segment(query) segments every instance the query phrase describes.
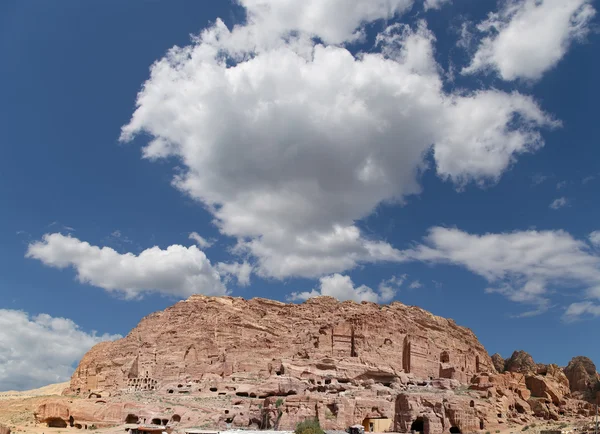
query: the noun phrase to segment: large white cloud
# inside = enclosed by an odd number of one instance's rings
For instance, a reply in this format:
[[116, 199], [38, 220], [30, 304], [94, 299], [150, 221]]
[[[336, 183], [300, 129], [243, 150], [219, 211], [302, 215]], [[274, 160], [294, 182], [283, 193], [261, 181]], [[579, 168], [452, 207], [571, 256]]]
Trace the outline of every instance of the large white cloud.
[[138, 255], [130, 253], [121, 254], [109, 247], [98, 247], [70, 236], [65, 236], [59, 233], [45, 234], [42, 240], [30, 244], [26, 256], [40, 260], [46, 265], [57, 268], [73, 267], [77, 272], [78, 281], [105, 289], [110, 292], [115, 291], [122, 293], [126, 298], [135, 298], [149, 292], [154, 292], [181, 297], [186, 297], [196, 293], [208, 295], [225, 295], [227, 291], [221, 280], [220, 274], [211, 264], [206, 255], [195, 246], [188, 247], [173, 245], [164, 250], [154, 247], [144, 250]]
[[488, 18], [478, 25], [478, 29], [484, 36], [469, 66], [463, 69], [463, 73], [472, 73], [495, 69], [504, 80], [526, 79], [531, 80], [539, 79], [548, 70], [554, 67], [564, 56], [572, 43], [585, 37], [589, 30], [589, 24], [596, 11], [591, 4], [593, 0], [505, 0], [497, 13], [490, 14]]
[[[426, 169], [425, 156], [432, 150], [439, 175], [460, 185], [470, 182], [496, 181], [520, 153], [533, 151], [544, 144], [538, 128], [558, 125], [528, 96], [491, 90], [448, 95], [443, 89], [439, 66], [434, 59], [433, 36], [422, 22], [414, 30], [404, 25], [392, 25], [376, 38], [380, 52], [354, 55], [343, 47], [310, 44], [301, 31], [292, 39], [261, 45], [239, 36], [252, 31], [253, 24], [230, 31], [219, 21], [196, 38], [190, 46], [174, 49], [152, 66], [151, 76], [138, 95], [136, 112], [122, 129], [121, 141], [129, 141], [142, 132], [152, 137], [142, 152], [146, 159], [177, 157], [185, 169], [174, 178], [174, 185], [209, 208], [221, 232], [238, 240], [237, 250], [255, 258], [259, 275], [283, 278], [290, 276], [317, 277], [350, 269], [360, 263], [402, 260], [402, 255], [385, 241], [365, 238], [354, 223], [370, 214], [381, 202], [401, 202], [406, 195], [420, 193], [419, 174]], [[305, 16], [327, 16], [337, 36], [319, 35], [332, 43], [348, 36], [357, 23], [351, 8], [329, 9], [339, 1], [307, 2], [299, 17], [290, 17], [284, 26], [312, 33], [320, 29], [301, 26]], [[268, 15], [290, 13], [288, 2], [270, 3]], [[403, 2], [357, 2], [351, 3], [358, 8], [369, 5], [378, 10], [383, 3], [398, 8]], [[261, 2], [242, 2], [255, 15]], [[361, 19], [370, 20], [373, 16], [360, 12]]]
[[88, 333], [81, 330], [73, 321], [63, 318], [56, 318], [43, 314], [31, 317], [26, 313], [21, 311], [0, 309], [0, 390], [25, 390], [39, 387], [52, 383], [67, 381], [74, 370], [74, 364], [94, 345], [102, 341], [121, 338], [117, 335], [98, 335], [94, 332]]
[[406, 256], [421, 261], [447, 263], [463, 266], [486, 279], [491, 285], [487, 292], [498, 292], [517, 302], [527, 303], [535, 306], [535, 310], [528, 313], [541, 313], [550, 306], [549, 292], [557, 288], [583, 290], [583, 297], [600, 299], [600, 256], [591, 249], [588, 243], [576, 239], [564, 231], [523, 231], [507, 233], [474, 235], [453, 228], [433, 227], [424, 242], [413, 249], [405, 252]]
[[368, 301], [378, 303], [385, 303], [391, 301], [395, 295], [398, 289], [404, 282], [405, 276], [396, 277], [396, 276], [381, 282], [377, 291], [365, 285], [356, 287], [349, 276], [337, 274], [320, 278], [320, 282], [319, 289], [314, 289], [309, 292], [295, 292], [291, 294], [290, 300], [306, 300], [313, 297], [322, 296], [329, 296], [334, 297], [341, 301], [352, 300], [357, 302]]
[[338, 44], [356, 39], [361, 33], [359, 28], [362, 24], [382, 19], [389, 19], [408, 10], [412, 6], [413, 0], [307, 0], [300, 2], [293, 0], [238, 0], [240, 4], [246, 8], [248, 24], [244, 27], [258, 34], [262, 42], [274, 36], [285, 36], [294, 31], [321, 38], [326, 44]]

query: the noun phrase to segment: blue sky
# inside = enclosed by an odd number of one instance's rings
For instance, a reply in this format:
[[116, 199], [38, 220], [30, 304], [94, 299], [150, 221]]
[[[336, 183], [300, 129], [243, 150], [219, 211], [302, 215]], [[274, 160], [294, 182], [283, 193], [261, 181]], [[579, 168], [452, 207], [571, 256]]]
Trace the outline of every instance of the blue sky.
[[[597, 2], [582, 0], [507, 1], [356, 0], [341, 13], [338, 1], [307, 2], [299, 10], [295, 2], [251, 1], [63, 1], [58, 3], [6, 1], [0, 5], [0, 47], [4, 55], [0, 75], [0, 324], [0, 389], [28, 388], [66, 379], [79, 358], [93, 343], [127, 333], [142, 317], [197, 292], [296, 301], [321, 294], [347, 299], [387, 302], [394, 300], [422, 307], [472, 329], [490, 352], [509, 356], [515, 348], [529, 351], [538, 362], [565, 364], [576, 354], [599, 360], [600, 352], [589, 344], [589, 332], [598, 325], [600, 289], [600, 162], [598, 110], [600, 65]], [[64, 352], [70, 341], [79, 349]]]

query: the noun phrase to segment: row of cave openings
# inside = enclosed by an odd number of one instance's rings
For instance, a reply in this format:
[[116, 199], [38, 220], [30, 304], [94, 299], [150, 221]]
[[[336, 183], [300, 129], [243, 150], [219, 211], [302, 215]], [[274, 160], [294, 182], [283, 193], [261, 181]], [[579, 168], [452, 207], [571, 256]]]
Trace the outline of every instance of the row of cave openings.
[[[423, 417], [418, 417], [412, 422], [411, 426], [410, 431], [416, 433], [425, 434], [425, 422]], [[449, 434], [461, 434], [460, 428], [456, 426], [451, 426], [449, 430]], [[483, 429], [483, 422], [480, 422], [480, 429]]]

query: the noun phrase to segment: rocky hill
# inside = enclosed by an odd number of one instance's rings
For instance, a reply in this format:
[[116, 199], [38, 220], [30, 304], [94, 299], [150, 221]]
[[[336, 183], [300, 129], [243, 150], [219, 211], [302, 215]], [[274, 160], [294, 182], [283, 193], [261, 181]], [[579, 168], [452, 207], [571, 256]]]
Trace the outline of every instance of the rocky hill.
[[397, 302], [387, 305], [369, 303], [339, 302], [329, 297], [319, 297], [300, 304], [288, 304], [262, 299], [194, 296], [147, 317], [122, 340], [97, 345], [85, 355], [74, 374], [67, 392], [69, 399], [49, 399], [40, 405], [36, 413], [37, 420], [52, 426], [70, 426], [81, 427], [140, 422], [188, 426], [277, 428], [288, 429], [307, 417], [317, 417], [325, 429], [342, 429], [357, 423], [384, 423], [391, 430], [407, 432], [411, 429], [429, 434], [488, 430], [510, 423], [526, 423], [537, 417], [556, 420], [563, 415], [589, 414], [591, 404], [570, 398], [570, 382], [560, 368], [550, 365], [538, 372], [532, 359], [518, 353], [506, 362], [507, 372], [498, 372], [484, 348], [470, 330], [416, 307], [409, 307]]

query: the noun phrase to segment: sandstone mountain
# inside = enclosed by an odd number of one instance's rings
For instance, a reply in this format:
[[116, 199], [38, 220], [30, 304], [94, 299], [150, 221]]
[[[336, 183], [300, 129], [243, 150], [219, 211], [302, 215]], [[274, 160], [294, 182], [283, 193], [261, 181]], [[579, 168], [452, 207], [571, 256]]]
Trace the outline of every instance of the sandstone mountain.
[[39, 405], [35, 418], [51, 426], [97, 426], [139, 422], [222, 428], [226, 426], [289, 429], [306, 417], [317, 417], [326, 429], [342, 429], [357, 423], [387, 424], [388, 429], [403, 432], [414, 430], [430, 434], [487, 430], [510, 423], [527, 423], [537, 417], [556, 420], [562, 415], [587, 415], [592, 411], [590, 403], [570, 398], [569, 381], [561, 369], [552, 364], [539, 370], [530, 356], [518, 351], [506, 363], [507, 373], [497, 372], [491, 359], [472, 331], [416, 307], [409, 307], [397, 302], [384, 306], [371, 303], [339, 302], [329, 297], [319, 297], [300, 304], [287, 304], [263, 299], [194, 296], [163, 311], [148, 316], [124, 338], [117, 341], [98, 344], [83, 357], [62, 400], [51, 398]]
[[596, 392], [600, 391], [600, 378], [597, 372], [594, 364], [589, 358], [582, 356], [574, 357], [564, 369], [564, 371], [569, 381], [570, 389], [574, 396], [586, 399], [594, 398]]

